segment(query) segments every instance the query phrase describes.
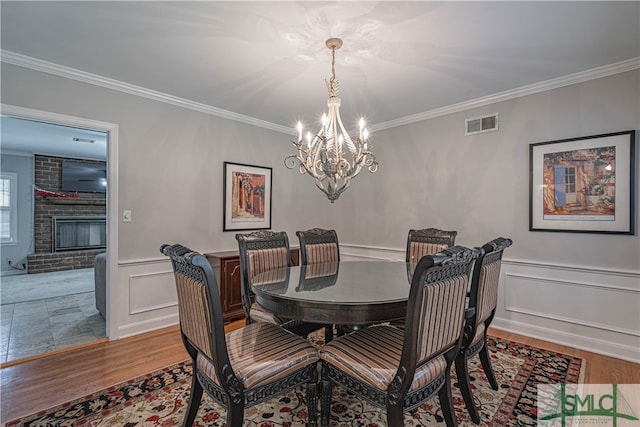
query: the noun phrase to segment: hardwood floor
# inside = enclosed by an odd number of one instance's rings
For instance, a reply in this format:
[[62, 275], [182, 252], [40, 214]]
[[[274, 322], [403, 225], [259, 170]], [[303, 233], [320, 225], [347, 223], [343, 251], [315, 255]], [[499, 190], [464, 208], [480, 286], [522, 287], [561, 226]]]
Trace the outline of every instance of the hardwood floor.
[[587, 384], [636, 384], [640, 383], [640, 364], [569, 347], [495, 329], [489, 327], [488, 334], [494, 336], [523, 344], [557, 352], [582, 358], [586, 360], [586, 371], [584, 381]]
[[[5, 422], [78, 398], [132, 378], [188, 359], [181, 340], [178, 325], [168, 328], [116, 341], [102, 342], [0, 369], [0, 390], [1, 394], [0, 421]], [[587, 359], [585, 383], [640, 383], [640, 364], [625, 361], [497, 330], [490, 329], [490, 335]], [[228, 324], [227, 330], [241, 326], [243, 321]]]

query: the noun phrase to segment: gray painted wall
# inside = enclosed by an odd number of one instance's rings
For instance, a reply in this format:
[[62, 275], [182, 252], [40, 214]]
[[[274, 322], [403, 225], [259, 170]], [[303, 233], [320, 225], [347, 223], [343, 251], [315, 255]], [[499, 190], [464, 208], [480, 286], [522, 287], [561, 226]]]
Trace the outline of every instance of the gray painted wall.
[[308, 177], [300, 177], [298, 171], [285, 169], [283, 159], [292, 152], [291, 136], [122, 93], [2, 63], [2, 103], [119, 124], [119, 196], [119, 208], [132, 210], [133, 222], [119, 224], [119, 261], [161, 258], [158, 248], [165, 242], [182, 242], [197, 250], [208, 251], [238, 248], [233, 232], [222, 232], [223, 162], [228, 161], [273, 167], [272, 229], [287, 231], [294, 244], [296, 229], [328, 225], [329, 203], [321, 197]]
[[[639, 74], [637, 70], [378, 132], [373, 136], [374, 150], [381, 165], [376, 175], [364, 171], [334, 205], [330, 204], [313, 184], [311, 179], [283, 166], [283, 158], [293, 150], [288, 135], [2, 63], [3, 103], [119, 124], [119, 208], [133, 210], [133, 223], [120, 223], [119, 260], [158, 258], [157, 249], [162, 242], [182, 241], [201, 251], [236, 248], [233, 232], [222, 232], [222, 165], [224, 160], [273, 167], [273, 230], [285, 230], [295, 242], [295, 230], [315, 226], [336, 227], [342, 243], [403, 249], [408, 228], [431, 226], [458, 230], [460, 244], [478, 245], [500, 234], [515, 239], [508, 257], [566, 265], [595, 266], [634, 271], [639, 269], [640, 237], [538, 232], [528, 232], [528, 150], [531, 143], [640, 128]], [[500, 113], [500, 131], [464, 137], [464, 118], [495, 112]]]
[[[528, 231], [529, 199], [529, 144], [533, 143], [636, 129], [640, 129], [640, 97], [639, 74], [637, 70], [470, 110], [375, 133], [374, 150], [380, 163], [380, 169], [377, 174], [360, 178], [335, 206], [340, 212], [329, 221], [338, 229], [341, 241], [361, 245], [404, 248], [407, 229], [431, 226], [458, 231], [457, 243], [474, 246], [501, 235], [512, 238], [515, 244], [504, 254], [507, 258], [594, 268], [601, 267], [639, 272], [640, 268], [640, 240], [639, 236], [536, 232]], [[499, 131], [464, 137], [464, 119], [496, 113], [500, 115]], [[365, 206], [365, 214], [354, 221], [347, 215], [351, 212], [361, 212]], [[636, 173], [635, 195], [640, 200], [640, 187]]]
[[[133, 211], [133, 223], [119, 223], [117, 271], [110, 279], [109, 337], [120, 338], [178, 322], [173, 278], [167, 260], [157, 252], [161, 242], [182, 242], [201, 252], [237, 248], [233, 232], [222, 232], [222, 182], [223, 160], [273, 167], [273, 230], [286, 230], [294, 244], [296, 230], [315, 226], [334, 227], [345, 247], [341, 256], [375, 256], [402, 260], [408, 228], [435, 227], [458, 230], [458, 243], [475, 247], [499, 235], [514, 239], [503, 264], [503, 288], [494, 326], [552, 341], [639, 361], [640, 326], [640, 240], [639, 236], [528, 232], [528, 150], [532, 143], [640, 128], [640, 74], [637, 70], [374, 133], [372, 143], [381, 168], [373, 176], [364, 171], [334, 205], [330, 204], [309, 178], [283, 167], [283, 158], [292, 152], [290, 136], [135, 96], [3, 63], [1, 69], [2, 103], [116, 124], [119, 128], [118, 173], [118, 206]], [[464, 137], [464, 119], [499, 112], [500, 131]], [[636, 177], [636, 224], [640, 186]], [[601, 310], [604, 305], [618, 310]], [[544, 295], [537, 290], [546, 285]]]

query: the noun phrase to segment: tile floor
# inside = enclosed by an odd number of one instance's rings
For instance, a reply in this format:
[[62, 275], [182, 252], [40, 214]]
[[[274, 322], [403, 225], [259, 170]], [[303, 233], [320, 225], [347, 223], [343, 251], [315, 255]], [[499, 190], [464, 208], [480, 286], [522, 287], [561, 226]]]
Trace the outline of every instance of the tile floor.
[[[93, 288], [93, 269], [63, 272], [1, 277], [2, 297], [0, 308], [0, 364], [95, 340], [106, 336], [106, 323], [95, 307], [95, 298]], [[35, 286], [41, 286], [42, 291], [39, 296], [31, 290]]]

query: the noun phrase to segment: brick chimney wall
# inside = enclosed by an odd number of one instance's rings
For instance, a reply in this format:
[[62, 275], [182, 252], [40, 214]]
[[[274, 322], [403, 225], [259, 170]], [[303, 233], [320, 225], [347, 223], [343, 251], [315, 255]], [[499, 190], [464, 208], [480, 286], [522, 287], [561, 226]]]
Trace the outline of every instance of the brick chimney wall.
[[[56, 216], [106, 216], [106, 197], [106, 193], [78, 192], [80, 199], [87, 202], [87, 204], [56, 204], [54, 198], [47, 198], [36, 194], [34, 205], [34, 253], [27, 256], [27, 267], [28, 273], [37, 273], [88, 268], [92, 268], [94, 264], [94, 257], [105, 249], [97, 249], [61, 252], [53, 252], [53, 235], [52, 218]], [[44, 190], [69, 194], [61, 190], [62, 174], [62, 162], [65, 158], [40, 155], [35, 155], [34, 162], [35, 187]], [[94, 162], [86, 160], [81, 161], [104, 164], [105, 162]], [[101, 201], [105, 203], [95, 205]]]

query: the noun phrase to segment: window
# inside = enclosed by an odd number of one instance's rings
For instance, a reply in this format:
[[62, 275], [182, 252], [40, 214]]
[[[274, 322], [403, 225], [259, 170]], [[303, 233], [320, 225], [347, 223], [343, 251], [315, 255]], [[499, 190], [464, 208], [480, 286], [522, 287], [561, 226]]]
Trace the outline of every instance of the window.
[[2, 173], [0, 176], [0, 242], [16, 242], [17, 238], [16, 234], [17, 226], [17, 174], [13, 173]]

